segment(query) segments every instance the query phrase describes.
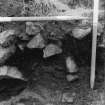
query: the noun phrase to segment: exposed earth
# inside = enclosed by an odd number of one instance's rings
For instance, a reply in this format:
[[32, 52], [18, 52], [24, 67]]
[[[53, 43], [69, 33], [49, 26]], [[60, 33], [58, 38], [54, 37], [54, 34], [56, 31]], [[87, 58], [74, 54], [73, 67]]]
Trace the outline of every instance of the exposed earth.
[[[20, 22], [14, 23], [16, 22], [6, 23], [0, 23], [0, 34], [1, 36], [5, 35], [9, 36], [8, 31], [9, 29], [11, 34], [11, 29], [16, 30], [18, 38], [15, 43], [14, 37], [10, 39], [2, 37], [0, 40], [2, 42], [2, 38], [4, 38], [4, 42], [7, 42], [2, 44], [2, 47], [5, 49], [12, 44], [17, 45], [22, 45], [24, 49], [24, 47], [28, 42], [27, 40], [33, 39], [34, 35], [38, 33], [44, 34], [45, 39], [48, 40], [49, 45], [49, 40], [62, 39], [64, 36], [63, 32], [69, 35], [72, 29], [72, 26], [77, 28], [76, 36], [69, 36], [70, 40], [66, 44], [67, 49], [63, 49], [66, 54], [55, 55], [51, 57], [44, 59], [43, 56], [42, 50], [34, 49], [30, 50], [27, 48], [23, 50], [16, 49], [16, 53], [7, 60], [4, 65], [17, 67], [22, 73], [24, 77], [28, 80], [25, 81], [8, 77], [2, 79], [0, 76], [0, 105], [105, 105], [105, 48], [97, 48], [97, 55], [96, 72], [96, 76], [95, 85], [93, 91], [90, 87], [90, 57], [91, 39], [93, 38], [87, 36], [80, 40], [73, 38], [78, 36], [79, 32], [81, 36], [81, 25], [77, 27], [77, 23], [84, 24], [89, 22], [89, 28], [91, 21], [86, 22], [86, 21], [81, 22], [77, 21], [72, 21], [69, 23], [61, 22], [60, 24], [57, 22], [46, 22], [46, 27], [43, 26], [44, 23], [40, 24], [41, 23], [27, 22]], [[72, 10], [76, 8], [79, 12], [78, 7], [84, 8], [88, 8], [88, 9], [92, 8], [92, 1], [86, 0], [75, 0], [78, 2], [74, 2], [74, 0], [61, 0], [60, 4], [61, 4], [59, 8], [54, 9], [55, 8], [50, 8], [50, 4], [52, 0], [46, 0], [47, 2], [42, 1], [43, 6], [39, 6], [41, 1], [35, 0], [25, 0], [25, 2], [22, 0], [0, 0], [0, 16], [9, 16], [13, 17], [17, 16], [39, 16], [54, 15], [53, 12], [59, 15], [58, 12], [65, 12], [65, 9], [59, 9], [62, 7], [62, 3], [64, 3], [64, 8], [69, 6]], [[78, 67], [78, 71], [76, 74], [79, 78], [72, 82], [68, 82], [66, 78], [67, 73], [67, 69], [65, 65], [65, 57], [73, 55]], [[100, 5], [100, 9], [103, 9], [105, 6], [104, 0], [101, 0]], [[102, 38], [105, 34], [103, 31], [105, 28], [99, 26], [99, 31], [102, 29], [102, 32], [98, 32], [102, 34]], [[103, 20], [100, 19], [100, 24], [101, 26], [105, 25], [103, 21], [105, 19], [103, 15]], [[41, 25], [41, 29], [37, 28]], [[85, 32], [85, 27], [82, 31]], [[27, 23], [32, 24], [28, 26]], [[54, 35], [50, 33], [55, 32]], [[60, 44], [64, 45], [64, 43], [60, 43]], [[84, 52], [80, 51], [84, 49]], [[104, 39], [103, 38], [105, 44], [105, 37]], [[59, 42], [54, 41], [58, 44]], [[51, 12], [53, 14], [48, 14]], [[47, 30], [48, 32], [48, 37], [47, 34]], [[70, 49], [71, 53], [69, 54]], [[44, 8], [46, 5], [46, 9]], [[46, 3], [48, 6], [47, 8]], [[63, 31], [62, 33], [61, 28]], [[91, 29], [88, 34], [90, 33]], [[38, 9], [35, 8], [38, 7]], [[31, 26], [31, 28], [28, 27]], [[91, 28], [92, 30], [92, 25]]]
[[[49, 58], [51, 59], [43, 60], [40, 55], [39, 57], [36, 53], [36, 58], [35, 56], [35, 52], [33, 51], [29, 52], [18, 55], [18, 54], [13, 57], [12, 59], [8, 59], [12, 62], [8, 65], [14, 65], [19, 67], [24, 71], [22, 71], [26, 78], [27, 77], [29, 79], [28, 83], [22, 81], [9, 79], [5, 82], [4, 83], [2, 79], [0, 82], [3, 84], [1, 85], [0, 86], [0, 93], [2, 89], [6, 90], [8, 90], [1, 93], [3, 94], [0, 94], [0, 98], [1, 102], [0, 105], [104, 105], [105, 103], [105, 73], [104, 64], [105, 54], [103, 53], [100, 54], [97, 58], [96, 78], [94, 89], [95, 90], [90, 89], [89, 78], [90, 80], [90, 67], [85, 65], [81, 65], [79, 68], [79, 73], [78, 71], [79, 79], [72, 82], [68, 82], [65, 77], [66, 75], [64, 64], [61, 55], [53, 57]], [[104, 52], [105, 50], [103, 49], [98, 49], [98, 52]], [[8, 86], [8, 82], [12, 84]], [[15, 57], [15, 61], [14, 63], [14, 59]], [[12, 83], [10, 82], [13, 81]], [[28, 53], [28, 57], [27, 55]]]

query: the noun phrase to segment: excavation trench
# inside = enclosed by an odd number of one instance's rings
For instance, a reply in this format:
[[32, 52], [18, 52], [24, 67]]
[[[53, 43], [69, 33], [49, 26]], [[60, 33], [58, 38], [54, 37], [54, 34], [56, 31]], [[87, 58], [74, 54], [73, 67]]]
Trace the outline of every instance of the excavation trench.
[[[5, 64], [12, 67], [13, 66], [17, 67], [28, 81], [24, 81], [17, 79], [10, 78], [5, 77], [5, 78], [0, 80], [0, 99], [3, 100], [8, 99], [16, 103], [18, 102], [21, 103], [21, 102], [26, 104], [27, 105], [27, 103], [34, 103], [41, 104], [43, 105], [51, 102], [55, 105], [58, 103], [63, 103], [61, 104], [68, 103], [73, 103], [73, 105], [76, 105], [76, 102], [80, 103], [77, 105], [81, 105], [81, 103], [91, 103], [93, 99], [92, 94], [95, 99], [93, 100], [97, 100], [96, 94], [97, 95], [104, 91], [103, 89], [104, 85], [104, 61], [105, 53], [101, 53], [105, 51], [103, 48], [97, 48], [97, 65], [96, 76], [95, 89], [97, 90], [92, 92], [89, 85], [90, 73], [90, 63], [89, 63], [91, 59], [91, 38], [89, 35], [80, 41], [71, 37], [70, 38], [68, 37], [66, 41], [62, 42], [64, 43], [63, 49], [64, 47], [64, 53], [57, 55], [51, 57], [46, 59], [43, 58], [43, 51], [38, 49], [31, 49], [25, 48], [24, 52], [18, 49], [17, 50], [15, 54], [9, 58]], [[65, 58], [68, 56], [72, 56], [74, 60], [78, 66], [79, 70], [78, 74], [79, 78], [78, 80], [72, 82], [68, 82], [66, 79], [67, 71], [65, 64]], [[65, 102], [62, 98], [64, 94], [68, 94], [70, 95], [65, 98], [69, 97]], [[11, 99], [11, 95], [15, 97], [14, 99]], [[83, 49], [81, 49], [80, 51], [81, 45]], [[17, 98], [15, 98], [18, 97], [18, 101]]]

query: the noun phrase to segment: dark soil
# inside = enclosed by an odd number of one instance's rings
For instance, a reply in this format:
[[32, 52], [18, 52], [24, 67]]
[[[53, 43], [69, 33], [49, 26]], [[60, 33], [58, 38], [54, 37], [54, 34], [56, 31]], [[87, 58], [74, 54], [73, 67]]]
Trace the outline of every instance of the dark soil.
[[[79, 79], [77, 80], [72, 82], [68, 82], [65, 77], [66, 75], [66, 69], [64, 63], [64, 59], [61, 55], [49, 58], [49, 59], [44, 60], [41, 56], [42, 54], [40, 50], [33, 50], [21, 53], [22, 54], [19, 53], [12, 58], [11, 59], [11, 63], [6, 63], [9, 65], [11, 64], [11, 66], [14, 65], [20, 68], [20, 69], [26, 78], [28, 78], [28, 82], [27, 83], [18, 81], [17, 83], [20, 83], [17, 85], [15, 84], [16, 80], [12, 80], [15, 81], [12, 85], [13, 86], [9, 86], [3, 83], [2, 87], [6, 85], [8, 89], [6, 90], [9, 90], [9, 97], [8, 94], [7, 96], [8, 92], [4, 94], [5, 95], [0, 94], [1, 99], [5, 104], [2, 105], [17, 105], [20, 103], [24, 103], [24, 105], [104, 105], [105, 103], [104, 101], [105, 97], [105, 79], [104, 62], [105, 54], [103, 53], [101, 53], [105, 51], [104, 49], [97, 49], [97, 61], [96, 74], [96, 78], [95, 83], [94, 90], [90, 89], [90, 82], [89, 84], [90, 78], [90, 67], [88, 66], [86, 66], [86, 64], [79, 67], [79, 73], [78, 71]], [[63, 101], [63, 96], [66, 92], [67, 93], [69, 94], [69, 98], [73, 98], [73, 101], [69, 102]], [[11, 81], [10, 78], [7, 82], [7, 84]]]

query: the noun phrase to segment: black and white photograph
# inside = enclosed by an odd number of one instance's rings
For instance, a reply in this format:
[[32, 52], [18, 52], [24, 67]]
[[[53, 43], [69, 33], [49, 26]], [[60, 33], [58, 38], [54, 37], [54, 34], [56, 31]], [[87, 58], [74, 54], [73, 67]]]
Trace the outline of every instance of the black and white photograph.
[[0, 105], [105, 105], [105, 0], [0, 0]]

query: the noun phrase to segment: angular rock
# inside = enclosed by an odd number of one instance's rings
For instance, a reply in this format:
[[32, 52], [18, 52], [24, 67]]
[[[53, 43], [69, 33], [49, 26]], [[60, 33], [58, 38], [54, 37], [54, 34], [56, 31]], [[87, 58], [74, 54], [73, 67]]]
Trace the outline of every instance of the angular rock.
[[[10, 36], [13, 36], [15, 35], [15, 30], [7, 30], [0, 33], [0, 43], [1, 45], [5, 43], [9, 43], [6, 41], [12, 40], [11, 39], [13, 38]], [[10, 37], [11, 37], [12, 38], [8, 38]], [[9, 40], [8, 40], [8, 39], [9, 39]]]
[[78, 39], [81, 39], [87, 35], [91, 32], [91, 28], [90, 27], [86, 29], [81, 28], [77, 27], [73, 29], [72, 30], [72, 36]]
[[98, 36], [100, 36], [104, 29], [104, 24], [103, 24], [99, 22], [98, 25], [98, 29], [97, 31], [98, 33], [97, 32]]
[[2, 66], [1, 68], [0, 66], [0, 76], [6, 76], [18, 79], [24, 80], [22, 73], [15, 67], [6, 66]]
[[36, 25], [35, 26], [33, 22], [26, 22], [26, 33], [29, 35], [35, 35], [39, 33], [41, 29], [40, 28], [40, 27]]
[[68, 74], [66, 77], [67, 81], [70, 82], [77, 80], [79, 78], [78, 75], [74, 75]]
[[63, 39], [64, 37], [64, 32], [60, 29], [60, 25], [57, 25], [53, 23], [49, 23], [45, 25], [45, 29], [43, 33], [44, 33], [44, 36], [46, 39], [55, 40]]
[[52, 103], [48, 103], [45, 105], [55, 105]]
[[11, 46], [7, 48], [0, 47], [0, 65], [4, 63], [11, 55], [15, 52], [16, 48], [15, 46]]
[[45, 49], [43, 51], [44, 55], [42, 56], [45, 58], [58, 54], [62, 53], [62, 49], [58, 46], [54, 44], [51, 44], [47, 45]]
[[37, 34], [36, 36], [32, 38], [32, 41], [31, 39], [27, 45], [28, 48], [44, 48], [45, 46], [45, 42], [42, 36], [40, 35], [42, 34]]
[[65, 92], [64, 94], [63, 92], [62, 101], [62, 102], [67, 103], [73, 103], [74, 102], [74, 98], [76, 94], [72, 93], [74, 94], [68, 93], [70, 92]]
[[15, 105], [26, 105], [23, 103], [18, 103]]
[[66, 33], [71, 32], [72, 28], [71, 24], [68, 24], [64, 22], [59, 22], [59, 24], [62, 30]]
[[66, 58], [66, 66], [69, 73], [76, 73], [78, 70], [78, 68], [76, 64], [73, 59], [69, 56], [69, 57]]

